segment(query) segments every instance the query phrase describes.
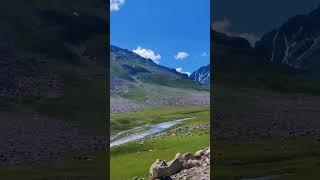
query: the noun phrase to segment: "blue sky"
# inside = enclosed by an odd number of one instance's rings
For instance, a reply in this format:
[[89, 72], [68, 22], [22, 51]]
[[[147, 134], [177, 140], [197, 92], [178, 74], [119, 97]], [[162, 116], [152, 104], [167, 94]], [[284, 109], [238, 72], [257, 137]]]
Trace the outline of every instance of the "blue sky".
[[111, 44], [126, 49], [131, 50], [145, 57], [149, 57], [159, 64], [165, 66], [173, 68], [179, 68], [178, 70], [184, 72], [192, 72], [200, 67], [210, 63], [210, 0], [201, 0], [197, 1], [191, 0], [110, 0], [111, 20], [110, 19], [111, 31]]

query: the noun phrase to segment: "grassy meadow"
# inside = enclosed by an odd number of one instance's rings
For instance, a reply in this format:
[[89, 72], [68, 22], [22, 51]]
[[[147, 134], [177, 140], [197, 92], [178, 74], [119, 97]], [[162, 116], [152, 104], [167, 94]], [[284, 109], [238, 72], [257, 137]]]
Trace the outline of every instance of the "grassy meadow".
[[[178, 153], [194, 152], [198, 150], [209, 146], [210, 142], [210, 130], [209, 129], [198, 129], [187, 132], [179, 132], [176, 134], [169, 134], [151, 141], [147, 141], [143, 143], [131, 142], [118, 146], [112, 148], [110, 153], [111, 179], [120, 180], [132, 179], [133, 177], [144, 178], [148, 178], [150, 165], [157, 159], [170, 160]], [[112, 134], [146, 124], [151, 124], [169, 121], [183, 118], [196, 117], [196, 118], [175, 126], [185, 126], [209, 123], [210, 119], [209, 115], [210, 111], [208, 106], [185, 106], [183, 107], [152, 108], [140, 111], [117, 114], [112, 114], [111, 117], [113, 122], [111, 126], [111, 130]], [[187, 135], [180, 135], [180, 133], [187, 133]], [[125, 124], [123, 127], [122, 123]]]
[[91, 152], [78, 154], [76, 155], [86, 157], [90, 158], [81, 160], [77, 159], [74, 159], [72, 154], [66, 155], [61, 159], [55, 161], [51, 161], [46, 163], [31, 165], [20, 165], [0, 167], [0, 173], [1, 179], [8, 180], [22, 180], [20, 179], [29, 180], [63, 180], [68, 179], [73, 180], [85, 180], [89, 179], [96, 180], [107, 179], [107, 172], [105, 168], [107, 167], [106, 150], [99, 150], [101, 151]]
[[319, 139], [312, 137], [295, 137], [283, 139], [279, 138], [267, 138], [252, 142], [237, 141], [231, 142], [219, 142], [215, 151], [214, 152], [214, 160], [215, 164], [212, 166], [215, 179], [222, 179], [229, 180], [253, 177], [265, 177], [275, 175], [282, 175], [279, 177], [272, 178], [275, 179], [287, 180], [310, 179], [318, 179], [318, 172], [320, 168], [320, 146]]

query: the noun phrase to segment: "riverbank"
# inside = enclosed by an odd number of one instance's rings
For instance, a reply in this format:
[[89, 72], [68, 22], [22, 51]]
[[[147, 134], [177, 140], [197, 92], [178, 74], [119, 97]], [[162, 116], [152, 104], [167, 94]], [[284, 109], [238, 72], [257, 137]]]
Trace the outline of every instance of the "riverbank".
[[[209, 117], [210, 111], [208, 106], [189, 106], [187, 107], [176, 107], [162, 108], [128, 113], [131, 115], [125, 114], [117, 114], [113, 120], [117, 122], [121, 122], [125, 119], [122, 117], [129, 117], [134, 118], [137, 122], [130, 122], [129, 125], [136, 124], [144, 125], [143, 123], [147, 124], [151, 122], [163, 122], [163, 121], [188, 117], [197, 117], [194, 119], [186, 121], [176, 126], [171, 127], [167, 131], [148, 136], [140, 140], [131, 142], [118, 146], [112, 148], [110, 153], [111, 175], [111, 179], [131, 179], [135, 177], [144, 178], [148, 179], [150, 165], [157, 159], [170, 160], [177, 153], [194, 152], [198, 150], [209, 146], [210, 140], [210, 130], [208, 125], [202, 125], [211, 123]], [[128, 126], [123, 130], [129, 129]], [[113, 129], [115, 133], [118, 132], [114, 129]]]
[[144, 126], [148, 124], [155, 124], [169, 121], [178, 119], [182, 119], [188, 117], [197, 117], [198, 115], [202, 115], [208, 113], [209, 109], [208, 105], [196, 105], [192, 106], [179, 106], [157, 107], [150, 107], [143, 110], [135, 111], [124, 113], [112, 113], [111, 116], [110, 126], [111, 136], [112, 136], [122, 131], [126, 131], [140, 126]]
[[[172, 127], [189, 120], [195, 119], [197, 117], [189, 117], [191, 118], [187, 118], [175, 120], [170, 121], [156, 124], [145, 126], [146, 129], [144, 131], [144, 126], [140, 127], [134, 128], [132, 130], [120, 132], [116, 134], [120, 135], [119, 134], [121, 135], [125, 133], [129, 133], [128, 135], [118, 139], [115, 139], [116, 138], [115, 136], [111, 138], [110, 148], [117, 146], [133, 141], [141, 139], [147, 136], [162, 132], [163, 132]], [[112, 141], [112, 138], [114, 139], [116, 140]], [[131, 135], [130, 133], [131, 131]]]

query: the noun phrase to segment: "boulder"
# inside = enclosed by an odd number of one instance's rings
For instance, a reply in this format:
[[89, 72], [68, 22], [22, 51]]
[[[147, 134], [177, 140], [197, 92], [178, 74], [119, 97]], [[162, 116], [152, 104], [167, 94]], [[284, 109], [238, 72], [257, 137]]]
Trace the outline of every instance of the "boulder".
[[182, 170], [183, 169], [184, 161], [183, 155], [182, 157], [180, 153], [179, 153], [177, 154], [176, 154], [175, 158], [172, 160], [168, 162], [168, 170], [170, 174], [169, 175], [175, 174], [176, 173]]
[[184, 163], [184, 169], [188, 169], [196, 166], [200, 166], [200, 164], [198, 160], [194, 160], [190, 159]]
[[150, 170], [150, 179], [153, 180], [160, 178], [164, 176], [168, 176], [170, 175], [168, 170], [168, 166], [167, 163], [163, 160], [161, 160], [157, 159], [156, 162], [151, 165]]
[[[168, 177], [180, 171], [184, 168], [184, 156], [183, 156], [179, 153], [177, 154], [176, 154], [175, 158], [167, 163], [163, 160], [161, 160], [157, 159], [156, 162], [151, 165], [150, 170], [150, 179], [155, 180], [155, 179], [159, 179], [164, 177]], [[187, 156], [189, 156], [188, 154]]]
[[196, 159], [202, 159], [200, 158], [204, 155], [205, 151], [204, 149], [197, 151], [194, 156]]
[[189, 152], [182, 155], [180, 153], [176, 154], [175, 158], [172, 160], [166, 163], [166, 161], [157, 159], [155, 163], [154, 162], [150, 168], [150, 179], [153, 180], [170, 178], [170, 176], [171, 176], [178, 173], [194, 167], [199, 167], [205, 164], [205, 165], [209, 165], [210, 163], [210, 148], [206, 148], [196, 152], [195, 155]]
[[193, 157], [192, 153], [188, 152], [189, 153], [186, 153], [182, 155], [183, 159], [187, 160], [192, 159], [194, 159], [194, 155]]

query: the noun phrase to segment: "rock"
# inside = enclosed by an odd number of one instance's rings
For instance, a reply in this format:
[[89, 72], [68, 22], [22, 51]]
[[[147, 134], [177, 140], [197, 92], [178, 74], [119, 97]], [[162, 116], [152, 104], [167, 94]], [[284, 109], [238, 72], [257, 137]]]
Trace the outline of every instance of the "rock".
[[[157, 160], [150, 168], [150, 177], [152, 180], [159, 179], [182, 179], [187, 176], [187, 179], [207, 179], [209, 178], [210, 162], [210, 147], [197, 151], [194, 156], [193, 154], [189, 152], [182, 155], [180, 153], [176, 154], [175, 158], [167, 163], [165, 161], [157, 159]], [[196, 172], [198, 173], [193, 173]]]
[[210, 147], [208, 147], [205, 152], [205, 155], [209, 155], [210, 153]]
[[204, 155], [205, 151], [206, 150], [200, 150], [196, 152], [194, 156], [196, 159], [199, 159]]
[[198, 157], [190, 158], [186, 158], [189, 157], [193, 157], [184, 153], [183, 157], [185, 157], [184, 168], [179, 172], [175, 174], [171, 175], [171, 179], [174, 180], [188, 179], [193, 180], [209, 180], [210, 178], [210, 147], [203, 149], [194, 154], [198, 155]]
[[184, 161], [183, 155], [182, 157], [180, 153], [178, 153], [173, 160], [168, 162], [168, 172], [171, 173], [167, 175], [169, 176], [178, 172], [182, 170], [183, 169]]
[[194, 167], [192, 166], [191, 166], [190, 162], [196, 158], [189, 152], [187, 153], [186, 153], [182, 156], [184, 161], [183, 167], [184, 169]]
[[193, 160], [189, 159], [189, 160], [185, 162], [184, 167], [186, 169], [188, 169], [196, 166], [200, 166], [200, 162], [199, 164], [198, 160]]
[[160, 178], [164, 176], [168, 176], [168, 174], [169, 176], [168, 167], [167, 163], [163, 160], [161, 160], [157, 159], [156, 162], [151, 165], [150, 170], [150, 179], [153, 180]]
[[182, 156], [185, 160], [194, 159], [194, 155], [193, 157], [192, 153], [188, 152], [189, 153], [186, 153], [183, 155]]
[[161, 160], [157, 159], [155, 163], [154, 162], [150, 168], [150, 179], [154, 180], [155, 179], [159, 179], [165, 177], [170, 176], [182, 170], [184, 166], [184, 157], [179, 153], [177, 154], [176, 154], [175, 158], [167, 163], [163, 160]]

